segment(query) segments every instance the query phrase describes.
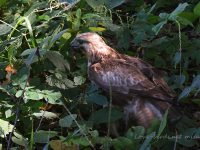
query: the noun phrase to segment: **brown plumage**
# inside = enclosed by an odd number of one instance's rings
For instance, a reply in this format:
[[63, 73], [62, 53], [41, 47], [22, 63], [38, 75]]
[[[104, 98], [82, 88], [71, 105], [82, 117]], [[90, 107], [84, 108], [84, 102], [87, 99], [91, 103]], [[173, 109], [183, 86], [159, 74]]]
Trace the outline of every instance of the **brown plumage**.
[[169, 108], [173, 102], [175, 95], [163, 79], [162, 72], [154, 67], [138, 58], [133, 57], [121, 54], [116, 51], [107, 45], [104, 41], [98, 34], [89, 32], [77, 35], [75, 39], [72, 41], [71, 46], [74, 49], [80, 49], [86, 54], [88, 61], [88, 76], [91, 81], [108, 93], [111, 86], [113, 97], [113, 104], [119, 105], [124, 107], [125, 115], [126, 113], [127, 120], [135, 119], [138, 125], [143, 125], [141, 126], [147, 127], [151, 124], [154, 118], [161, 119], [163, 114], [165, 110]]

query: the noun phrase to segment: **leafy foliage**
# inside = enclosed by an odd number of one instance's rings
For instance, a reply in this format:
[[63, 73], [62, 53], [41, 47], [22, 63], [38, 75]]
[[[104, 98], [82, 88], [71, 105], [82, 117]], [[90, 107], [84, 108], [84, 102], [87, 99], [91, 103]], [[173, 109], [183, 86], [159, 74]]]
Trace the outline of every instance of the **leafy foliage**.
[[[200, 56], [199, 34], [200, 30], [200, 2], [196, 0], [190, 0], [184, 3], [178, 1], [152, 0], [148, 1], [144, 0], [129, 1], [121, 0], [36, 0], [17, 0], [13, 1], [1, 0], [0, 5], [0, 99], [0, 137], [1, 141], [0, 148], [15, 149], [23, 147], [22, 149], [40, 149], [55, 148], [74, 149], [81, 148], [94, 149], [115, 149], [119, 150], [126, 149], [180, 149], [195, 148], [199, 146], [198, 140], [200, 135], [199, 125], [200, 89], [200, 74], [199, 70]], [[167, 110], [161, 123], [156, 121], [151, 128], [145, 131], [144, 127], [134, 126], [122, 130], [117, 137], [109, 136], [107, 128], [108, 122], [119, 124], [124, 121], [122, 110], [114, 106], [110, 108], [101, 108], [109, 105], [109, 99], [105, 97], [100, 89], [90, 83], [87, 79], [85, 58], [80, 54], [76, 54], [76, 61], [69, 47], [70, 43], [77, 33], [87, 32], [89, 31], [96, 32], [104, 37], [108, 44], [125, 54], [141, 56], [147, 61], [166, 72], [166, 79], [171, 87], [177, 94], [183, 117], [172, 127], [167, 120], [168, 112]]]

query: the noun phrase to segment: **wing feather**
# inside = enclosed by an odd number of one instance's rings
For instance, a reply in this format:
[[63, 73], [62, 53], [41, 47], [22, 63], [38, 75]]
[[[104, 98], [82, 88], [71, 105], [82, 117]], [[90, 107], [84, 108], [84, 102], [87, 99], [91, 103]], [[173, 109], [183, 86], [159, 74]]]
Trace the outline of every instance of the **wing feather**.
[[149, 78], [144, 75], [144, 73], [139, 70], [137, 66], [135, 66], [132, 64], [127, 63], [127, 61], [122, 59], [106, 59], [89, 67], [89, 74], [90, 80], [94, 81], [95, 83], [101, 87], [104, 91], [108, 91], [111, 86], [112, 91], [115, 92], [121, 93], [127, 95], [137, 95], [149, 97], [158, 99], [163, 100], [169, 100], [173, 99], [173, 97], [165, 91], [158, 85], [155, 84], [154, 81], [149, 80]]
[[163, 77], [163, 73], [164, 75], [163, 71], [161, 71], [154, 67], [148, 63], [138, 58], [132, 57], [125, 55], [121, 55], [123, 59], [125, 59], [127, 62], [128, 63], [133, 65], [137, 67], [147, 78], [157, 86], [161, 88], [162, 88], [162, 90], [169, 94], [171, 97], [175, 97], [175, 94], [170, 88], [164, 80]]

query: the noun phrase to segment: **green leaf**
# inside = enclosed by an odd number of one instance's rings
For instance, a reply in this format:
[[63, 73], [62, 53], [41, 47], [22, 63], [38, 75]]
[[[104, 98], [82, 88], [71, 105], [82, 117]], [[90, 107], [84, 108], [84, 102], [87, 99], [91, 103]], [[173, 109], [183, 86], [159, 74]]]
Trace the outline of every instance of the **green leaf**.
[[159, 15], [160, 19], [164, 21], [164, 20], [168, 20], [168, 19], [170, 15], [167, 13], [160, 13]]
[[114, 147], [114, 149], [121, 150], [125, 149], [126, 150], [131, 149], [132, 150], [136, 150], [136, 146], [137, 145], [133, 144], [133, 141], [125, 137], [119, 137], [116, 139], [112, 140], [112, 144]]
[[64, 34], [66, 33], [67, 29], [64, 30], [60, 32], [54, 36], [53, 37], [50, 42], [51, 47], [50, 45], [49, 48], [52, 47], [52, 46], [55, 42], [56, 41]]
[[90, 19], [97, 18], [101, 18], [101, 16], [97, 14], [89, 13], [85, 14], [83, 14], [82, 19]]
[[179, 137], [177, 142], [182, 145], [186, 146], [187, 147], [192, 147], [197, 144], [197, 141], [200, 136], [200, 128], [189, 128], [185, 130], [181, 133], [180, 132], [180, 137]]
[[38, 113], [33, 113], [34, 116], [38, 118], [45, 117], [43, 118], [49, 119], [53, 119], [58, 118], [58, 115], [56, 113], [45, 111], [41, 111]]
[[111, 9], [116, 7], [122, 4], [123, 2], [124, 4], [124, 0], [108, 0], [110, 1], [106, 0], [86, 0], [87, 3], [94, 9], [98, 8], [98, 7], [103, 5]]
[[50, 139], [51, 138], [56, 136], [57, 134], [57, 132], [55, 131], [45, 131], [41, 130], [34, 133], [34, 142], [39, 143], [48, 143]]
[[77, 117], [77, 115], [75, 114], [70, 114], [72, 115], [65, 116], [65, 117], [60, 119], [59, 122], [59, 126], [64, 127], [71, 127], [71, 126], [73, 122]]
[[14, 113], [13, 114], [12, 109], [9, 109], [5, 111], [5, 115], [7, 119], [8, 118], [11, 117]]
[[28, 141], [20, 134], [16, 132], [14, 132], [14, 136], [12, 136], [12, 141], [16, 144], [21, 145], [19, 146], [24, 146], [24, 147], [28, 145]]
[[168, 109], [167, 109], [164, 115], [160, 124], [160, 125], [157, 136], [158, 137], [161, 135], [165, 127], [166, 127], [167, 121]]
[[79, 145], [81, 145], [85, 147], [90, 146], [90, 144], [88, 140], [84, 137], [79, 137], [81, 138], [76, 138], [71, 140], [74, 144]]
[[127, 137], [130, 139], [134, 140], [137, 139], [143, 139], [145, 132], [145, 131], [144, 127], [140, 126], [134, 126], [132, 127], [127, 131], [126, 136]]
[[81, 13], [82, 15], [81, 9], [77, 9], [76, 13], [76, 17], [79, 18], [81, 18]]
[[175, 67], [176, 69], [177, 64], [180, 63], [181, 59], [181, 52], [176, 52], [174, 58], [173, 59]]
[[30, 54], [26, 60], [25, 59], [25, 63], [28, 67], [29, 66], [33, 63], [38, 61], [38, 56], [36, 55], [37, 49], [36, 47], [32, 53], [30, 53]]
[[195, 6], [193, 11], [195, 15], [200, 16], [200, 2]]
[[55, 51], [48, 51], [48, 53], [47, 51], [45, 55], [46, 57], [47, 58], [52, 62], [54, 66], [63, 71], [67, 70], [65, 69], [70, 70], [70, 67], [68, 62], [64, 59], [63, 54], [62, 56], [59, 52]]
[[200, 106], [200, 99], [192, 99], [192, 102]]
[[191, 21], [185, 18], [179, 16], [177, 19], [180, 23], [186, 26], [189, 25], [192, 27], [193, 27], [193, 25]]
[[105, 28], [99, 27], [89, 27], [89, 31], [90, 30], [94, 32], [102, 32], [106, 30]]
[[6, 4], [6, 0], [1, 0], [0, 3], [0, 7], [4, 6]]
[[152, 31], [154, 31], [156, 35], [157, 35], [162, 28], [167, 22], [167, 20], [165, 20], [161, 22], [154, 26], [153, 25]]
[[30, 90], [29, 92], [29, 90], [24, 93], [24, 98], [32, 100], [40, 100], [44, 98], [43, 94], [39, 93], [42, 91], [36, 90]]
[[199, 18], [198, 17], [198, 16], [191, 12], [183, 12], [179, 14], [179, 18], [180, 17], [184, 18], [188, 20], [192, 23]]
[[195, 88], [199, 89], [200, 87], [200, 75], [198, 75], [193, 79], [191, 87], [194, 88]]
[[66, 32], [61, 36], [66, 40], [67, 40], [71, 38], [71, 34], [72, 33]]
[[[94, 124], [105, 123], [109, 122], [108, 121], [109, 109], [107, 108], [103, 108], [105, 109], [102, 109], [98, 111], [97, 111], [90, 116], [89, 121], [93, 121]], [[110, 121], [113, 122], [121, 118], [122, 118], [123, 114], [122, 112], [115, 108], [112, 108], [111, 111]]]
[[31, 39], [32, 45], [34, 47], [36, 47], [36, 41], [34, 36], [33, 31], [31, 24], [30, 18], [28, 17], [24, 17], [26, 24], [27, 29], [28, 28]]
[[150, 143], [155, 136], [157, 134], [154, 132], [150, 133], [152, 134], [147, 135], [147, 136], [144, 142], [141, 146], [139, 150], [150, 150]]
[[76, 76], [75, 78], [74, 76], [74, 81], [75, 85], [82, 85], [86, 80], [87, 79], [82, 76]]
[[192, 90], [192, 88], [190, 87], [186, 87], [181, 93], [179, 96], [178, 100], [179, 100], [188, 96]]
[[62, 103], [60, 99], [62, 95], [61, 94], [60, 92], [56, 92], [51, 90], [43, 90], [42, 93], [44, 97], [44, 98], [48, 103], [53, 104], [60, 104], [61, 106]]
[[5, 121], [1, 119], [0, 120], [0, 137], [4, 138], [4, 135], [5, 137], [8, 133], [9, 135], [9, 132], [13, 132], [12, 131], [14, 127], [14, 126], [7, 121]]
[[12, 80], [13, 80], [12, 84], [15, 85], [20, 85], [25, 84], [25, 83], [27, 80], [29, 76], [30, 70], [28, 67], [22, 67], [18, 72], [17, 74], [13, 76]]
[[93, 93], [91, 94], [87, 96], [86, 95], [86, 99], [89, 103], [93, 103], [103, 106], [108, 105], [108, 102], [106, 97], [102, 95], [100, 95], [97, 93]]
[[188, 3], [184, 3], [182, 4], [183, 3], [179, 4], [177, 8], [170, 14], [169, 19], [170, 20], [174, 20], [172, 21], [176, 20], [177, 16], [182, 12], [183, 12], [188, 5]]
[[2, 35], [6, 34], [10, 32], [12, 28], [6, 24], [0, 24], [0, 35]]

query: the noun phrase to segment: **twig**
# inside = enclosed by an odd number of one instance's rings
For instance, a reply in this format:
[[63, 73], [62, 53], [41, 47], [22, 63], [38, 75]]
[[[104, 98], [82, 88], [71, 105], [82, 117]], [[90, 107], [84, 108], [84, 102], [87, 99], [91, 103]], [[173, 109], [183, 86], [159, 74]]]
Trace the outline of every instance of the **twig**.
[[7, 150], [10, 150], [11, 143], [12, 135], [14, 132], [17, 122], [18, 118], [19, 118], [19, 114], [20, 108], [19, 109], [21, 101], [21, 100], [24, 96], [26, 90], [27, 84], [28, 86], [28, 81], [30, 74], [30, 67], [29, 69], [29, 73], [26, 80], [24, 88], [20, 97], [18, 101], [17, 100], [16, 109], [16, 115], [12, 131], [9, 135], [9, 137], [7, 145]]
[[179, 41], [179, 45], [180, 59], [180, 77], [182, 74], [182, 45], [181, 32], [181, 28], [180, 24], [176, 19], [177, 26], [178, 24], [178, 29]]
[[176, 137], [173, 150], [176, 150], [177, 140], [178, 139], [177, 136], [177, 130], [175, 130], [176, 132]]
[[[46, 111], [44, 110], [39, 123], [38, 126], [35, 131], [36, 133], [38, 131], [44, 118], [44, 115]], [[45, 106], [46, 108], [48, 104], [48, 103], [48, 100]]]

